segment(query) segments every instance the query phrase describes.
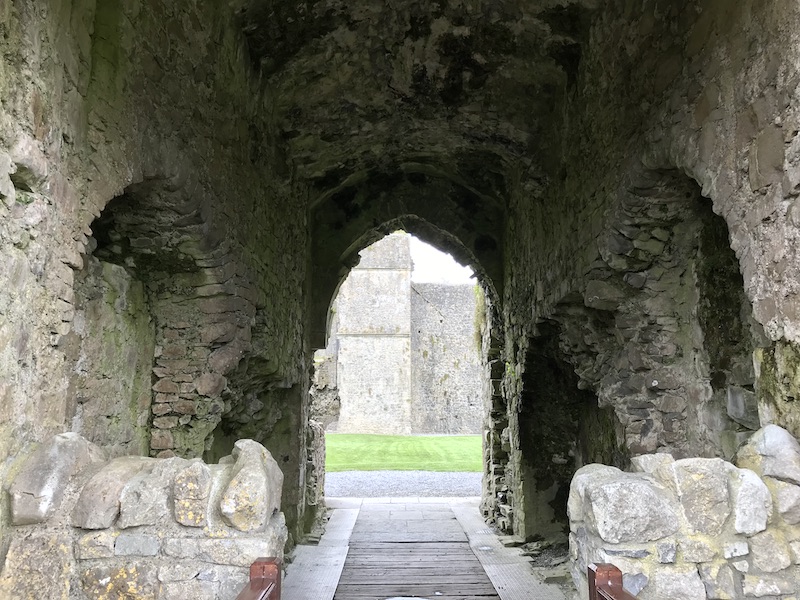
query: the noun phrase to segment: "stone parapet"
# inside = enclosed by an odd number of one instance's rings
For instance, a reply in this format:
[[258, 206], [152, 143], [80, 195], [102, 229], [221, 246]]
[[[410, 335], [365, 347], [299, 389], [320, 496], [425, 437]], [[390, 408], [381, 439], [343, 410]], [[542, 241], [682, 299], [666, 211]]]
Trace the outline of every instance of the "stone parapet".
[[12, 527], [10, 547], [0, 578], [0, 598], [61, 598], [177, 600], [190, 597], [211, 600], [229, 600], [246, 583], [249, 565], [260, 556], [282, 557], [288, 533], [280, 504], [283, 476], [275, 460], [263, 446], [251, 440], [238, 440], [231, 455], [210, 466], [197, 459], [126, 456], [107, 461], [100, 449], [76, 434], [61, 434], [51, 439], [26, 461], [10, 487]]
[[793, 599], [800, 585], [800, 446], [787, 431], [773, 424], [758, 430], [739, 451], [734, 464], [717, 458], [689, 458], [678, 460], [667, 454], [642, 455], [633, 459], [633, 473], [594, 463], [579, 470], [573, 479], [569, 496], [570, 540], [573, 578], [584, 599], [588, 596], [586, 569], [591, 562], [607, 562], [616, 565], [624, 574], [626, 588], [642, 599], [720, 600], [757, 597]]

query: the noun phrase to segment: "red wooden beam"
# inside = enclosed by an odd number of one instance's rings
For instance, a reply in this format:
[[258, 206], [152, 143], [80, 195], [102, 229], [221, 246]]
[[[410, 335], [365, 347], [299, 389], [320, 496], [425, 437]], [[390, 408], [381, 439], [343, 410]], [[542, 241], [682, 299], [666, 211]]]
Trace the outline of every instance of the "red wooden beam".
[[259, 558], [250, 566], [250, 581], [237, 597], [236, 600], [280, 600], [281, 590], [281, 564], [280, 559], [273, 557], [267, 558]]
[[588, 568], [589, 590], [589, 600], [636, 600], [636, 596], [624, 589], [622, 572], [612, 564], [606, 563], [591, 563]]

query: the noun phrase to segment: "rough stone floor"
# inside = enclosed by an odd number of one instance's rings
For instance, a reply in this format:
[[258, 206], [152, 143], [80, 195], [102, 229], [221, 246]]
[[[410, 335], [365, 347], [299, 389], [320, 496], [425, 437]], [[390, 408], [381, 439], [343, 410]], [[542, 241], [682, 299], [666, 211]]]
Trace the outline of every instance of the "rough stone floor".
[[325, 503], [333, 511], [324, 533], [317, 545], [299, 545], [286, 572], [282, 595], [289, 600], [398, 600], [405, 598], [427, 599], [492, 600], [566, 600], [559, 586], [544, 583], [518, 549], [505, 547], [480, 516], [477, 498], [328, 498]]

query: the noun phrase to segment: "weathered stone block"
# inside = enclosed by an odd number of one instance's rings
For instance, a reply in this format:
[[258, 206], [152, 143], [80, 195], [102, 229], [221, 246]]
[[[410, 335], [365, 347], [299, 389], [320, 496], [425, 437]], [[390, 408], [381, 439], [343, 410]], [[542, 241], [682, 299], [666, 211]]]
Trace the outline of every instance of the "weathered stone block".
[[752, 471], [745, 469], [731, 470], [731, 492], [733, 497], [734, 511], [734, 526], [737, 533], [751, 535], [765, 530], [769, 519], [772, 513], [772, 497], [765, 483]]
[[753, 567], [761, 571], [767, 573], [774, 573], [786, 568], [792, 564], [791, 553], [791, 549], [781, 534], [774, 530], [769, 530], [751, 537], [750, 540], [750, 547]]
[[676, 511], [663, 494], [656, 491], [650, 483], [625, 476], [609, 483], [601, 483], [588, 491], [588, 505], [589, 521], [603, 540], [609, 543], [654, 541], [675, 533], [679, 526]]
[[570, 491], [567, 508], [570, 520], [574, 522], [582, 522], [585, 518], [585, 502], [587, 491], [596, 484], [613, 479], [621, 475], [622, 471], [614, 467], [596, 464], [590, 464], [579, 469], [574, 475], [570, 485]]
[[723, 549], [723, 554], [726, 559], [749, 555], [749, 547], [747, 541], [743, 540], [739, 540], [737, 541], [726, 544]]
[[153, 426], [159, 429], [170, 429], [175, 428], [178, 424], [178, 417], [172, 416], [162, 416], [153, 419]]
[[173, 489], [174, 499], [174, 513], [176, 521], [186, 526], [199, 527], [204, 526], [207, 522], [207, 513], [212, 481], [210, 469], [203, 463], [198, 461], [193, 463], [175, 476]]
[[209, 397], [213, 397], [219, 395], [225, 387], [226, 383], [225, 377], [216, 373], [205, 373], [198, 378], [194, 383], [198, 394]]
[[675, 461], [671, 455], [663, 453], [657, 454], [649, 454], [637, 456], [631, 458], [631, 466], [633, 472], [640, 472], [650, 474], [654, 474], [660, 469], [672, 465]]
[[286, 533], [281, 517], [279, 527], [270, 527], [265, 535], [255, 538], [233, 538], [211, 539], [183, 538], [165, 539], [162, 545], [162, 550], [165, 555], [173, 558], [196, 561], [218, 565], [226, 565], [242, 567], [247, 567], [260, 556], [282, 556], [282, 550], [286, 540]]
[[681, 506], [691, 532], [707, 535], [718, 535], [731, 511], [725, 463], [719, 459], [682, 459], [674, 463], [673, 468]]
[[53, 515], [62, 502], [64, 490], [70, 477], [87, 465], [104, 459], [102, 450], [76, 433], [64, 433], [51, 438], [27, 459], [20, 472], [14, 480], [9, 489], [12, 522], [16, 525], [22, 525], [43, 522]]
[[794, 525], [800, 523], [800, 486], [773, 479], [771, 479], [770, 483], [774, 490], [776, 507], [778, 512], [787, 524]]
[[717, 549], [704, 540], [687, 538], [680, 541], [680, 548], [683, 560], [687, 562], [698, 563], [710, 562], [717, 556]]
[[244, 348], [234, 341], [217, 349], [209, 356], [208, 363], [210, 368], [216, 373], [224, 375], [235, 369], [241, 360], [244, 354]]
[[185, 600], [189, 598], [193, 600], [219, 600], [218, 591], [221, 583], [213, 581], [206, 581], [194, 580], [192, 581], [184, 581], [177, 583], [163, 583], [157, 600]]
[[196, 402], [189, 400], [181, 400], [173, 404], [172, 410], [177, 413], [184, 415], [192, 415], [196, 414]]
[[126, 600], [130, 599], [143, 600], [157, 600], [158, 586], [155, 567], [143, 564], [132, 563], [122, 566], [105, 565], [89, 568], [82, 574], [81, 581], [83, 592], [89, 600]]
[[168, 379], [160, 379], [157, 383], [153, 385], [152, 389], [156, 392], [166, 394], [178, 394], [180, 390], [178, 385], [175, 382]]
[[728, 386], [727, 391], [727, 412], [729, 417], [738, 423], [750, 429], [755, 430], [759, 428], [760, 424], [758, 412], [758, 403], [754, 392], [745, 389], [737, 386]]
[[104, 529], [112, 526], [120, 512], [120, 498], [122, 491], [129, 481], [146, 467], [152, 466], [154, 459], [139, 457], [122, 457], [114, 460], [109, 463], [90, 480], [84, 487], [72, 513], [72, 524], [83, 529]]
[[734, 573], [730, 566], [723, 563], [715, 563], [713, 564], [701, 565], [698, 570], [706, 591], [706, 597], [710, 600], [734, 600], [737, 596], [737, 591], [735, 577]]
[[155, 429], [151, 431], [151, 438], [150, 447], [154, 450], [168, 450], [175, 447], [175, 442], [171, 431]]
[[584, 295], [584, 303], [587, 307], [599, 310], [606, 310], [611, 311], [617, 309], [627, 296], [625, 291], [614, 285], [605, 281], [597, 280], [592, 280], [587, 283]]
[[166, 582], [187, 581], [197, 579], [215, 581], [218, 579], [213, 567], [208, 567], [191, 562], [184, 562], [171, 561], [159, 567], [158, 574], [158, 580], [162, 582]]
[[116, 539], [114, 549], [115, 556], [156, 556], [159, 550], [160, 544], [158, 537], [154, 535], [129, 533], [123, 531]]
[[795, 565], [800, 564], [800, 541], [794, 541], [790, 543], [790, 548], [792, 555], [792, 560]]
[[743, 581], [742, 586], [743, 592], [746, 597], [754, 597], [777, 596], [788, 594], [793, 594], [797, 592], [799, 583], [796, 577], [779, 576], [749, 575], [745, 575]]
[[676, 561], [677, 553], [677, 546], [675, 542], [663, 542], [656, 545], [656, 552], [659, 563], [666, 564], [671, 564]]
[[800, 444], [788, 431], [776, 425], [767, 425], [755, 433], [750, 439], [739, 451], [736, 458], [737, 466], [750, 469], [762, 477], [770, 477], [800, 486]]
[[749, 562], [746, 560], [740, 560], [736, 561], [732, 561], [731, 564], [732, 567], [741, 573], [745, 573], [749, 572], [750, 566]]
[[692, 600], [706, 600], [706, 594], [705, 587], [696, 568], [674, 567], [670, 569], [657, 570], [652, 576], [648, 591], [653, 598]]
[[123, 489], [120, 496], [120, 515], [117, 525], [121, 528], [126, 528], [144, 525], [153, 525], [167, 518], [169, 514], [169, 496], [173, 477], [176, 472], [187, 464], [186, 460], [178, 458], [169, 458], [156, 461], [151, 468], [144, 469], [130, 480]]
[[75, 546], [75, 554], [78, 559], [84, 560], [102, 558], [109, 558], [114, 556], [114, 549], [117, 533], [113, 531], [105, 530], [87, 534], [79, 538]]
[[753, 191], [760, 189], [769, 184], [782, 179], [782, 170], [784, 163], [784, 145], [783, 136], [780, 128], [769, 124], [757, 137], [755, 147], [750, 153], [750, 161], [749, 172], [751, 187]]
[[70, 599], [72, 559], [70, 548], [63, 536], [55, 533], [45, 533], [12, 539], [0, 577], [0, 598], [9, 599], [33, 599], [66, 600]]
[[270, 453], [261, 445], [251, 440], [240, 440], [235, 443], [233, 455], [236, 460], [233, 470], [233, 476], [222, 496], [220, 503], [220, 510], [224, 520], [230, 525], [242, 531], [252, 531], [262, 528], [273, 513], [279, 511], [283, 478], [283, 474]]

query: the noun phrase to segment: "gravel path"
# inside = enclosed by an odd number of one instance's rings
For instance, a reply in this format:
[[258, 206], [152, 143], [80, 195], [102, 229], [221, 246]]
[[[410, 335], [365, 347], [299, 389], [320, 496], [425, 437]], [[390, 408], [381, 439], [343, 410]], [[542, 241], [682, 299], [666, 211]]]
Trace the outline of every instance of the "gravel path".
[[465, 472], [394, 471], [347, 471], [343, 472], [325, 473], [325, 496], [332, 497], [454, 497], [481, 496], [481, 473]]

